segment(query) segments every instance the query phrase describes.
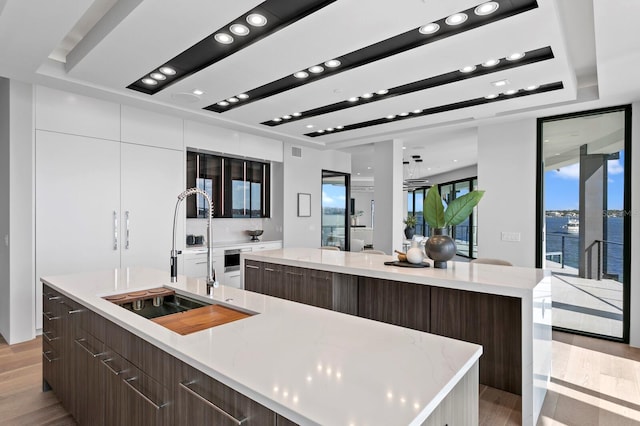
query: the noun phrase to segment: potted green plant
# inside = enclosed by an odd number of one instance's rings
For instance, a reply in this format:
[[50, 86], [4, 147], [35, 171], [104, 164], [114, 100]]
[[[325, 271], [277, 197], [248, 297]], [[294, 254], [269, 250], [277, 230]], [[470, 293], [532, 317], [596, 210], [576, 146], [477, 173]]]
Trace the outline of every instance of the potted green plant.
[[475, 190], [451, 201], [446, 207], [436, 185], [429, 189], [423, 203], [423, 212], [425, 220], [430, 227], [432, 234], [426, 244], [425, 249], [427, 256], [434, 261], [434, 268], [447, 268], [446, 262], [452, 258], [456, 252], [455, 242], [446, 234], [449, 227], [458, 225], [464, 221], [471, 213], [483, 196], [485, 191]]
[[406, 226], [404, 230], [405, 237], [410, 240], [411, 239], [412, 239], [415, 234], [415, 227], [417, 223], [417, 218], [413, 215], [408, 215], [407, 218], [403, 220], [403, 222]]

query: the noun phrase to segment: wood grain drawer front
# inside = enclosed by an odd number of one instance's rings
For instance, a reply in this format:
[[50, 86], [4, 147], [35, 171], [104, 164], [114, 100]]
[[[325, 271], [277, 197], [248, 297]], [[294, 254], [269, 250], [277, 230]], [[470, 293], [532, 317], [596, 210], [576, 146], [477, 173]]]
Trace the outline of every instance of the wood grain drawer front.
[[300, 284], [300, 301], [310, 305], [327, 309], [333, 309], [333, 277], [331, 272], [322, 271], [310, 269], [304, 270], [300, 268], [295, 268], [305, 272], [304, 278]]
[[298, 426], [298, 424], [286, 418], [279, 415], [277, 415], [277, 419], [276, 422], [277, 426]]
[[60, 391], [62, 375], [60, 352], [45, 341], [43, 341], [42, 352], [43, 380], [51, 387], [58, 397], [61, 396], [57, 393]]
[[250, 260], [245, 260], [244, 288], [246, 290], [264, 294], [265, 290], [263, 282], [263, 263], [258, 261]]
[[358, 286], [358, 316], [418, 330], [428, 332], [430, 331], [430, 286], [364, 277], [359, 277]]
[[431, 300], [431, 319], [432, 333], [483, 345], [483, 354], [480, 360], [480, 383], [516, 394], [521, 395], [522, 360], [521, 301], [517, 298], [458, 290], [432, 287]]
[[104, 423], [105, 398], [104, 387], [104, 377], [106, 373], [101, 361], [106, 358], [106, 352], [104, 343], [88, 333], [84, 333], [83, 336], [78, 338], [74, 341], [75, 345], [75, 382], [76, 412], [74, 416], [80, 425], [102, 426]]
[[276, 416], [274, 412], [228, 387], [214, 379], [180, 361], [176, 361], [176, 398], [178, 408], [176, 414], [176, 424], [186, 426], [206, 424], [220, 426], [242, 425], [271, 426], [276, 424]]

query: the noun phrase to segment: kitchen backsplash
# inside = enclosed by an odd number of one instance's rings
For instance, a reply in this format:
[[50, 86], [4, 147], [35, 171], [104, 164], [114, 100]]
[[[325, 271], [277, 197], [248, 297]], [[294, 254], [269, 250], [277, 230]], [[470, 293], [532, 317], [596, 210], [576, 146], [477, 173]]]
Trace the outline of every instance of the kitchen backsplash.
[[[268, 218], [262, 219], [213, 219], [213, 235], [214, 243], [227, 241], [231, 242], [244, 241], [242, 240], [250, 241], [251, 238], [246, 231], [251, 230], [262, 229], [264, 232], [260, 239], [261, 241], [282, 240], [283, 233], [281, 222]], [[206, 244], [207, 219], [186, 219], [186, 235], [204, 235]]]

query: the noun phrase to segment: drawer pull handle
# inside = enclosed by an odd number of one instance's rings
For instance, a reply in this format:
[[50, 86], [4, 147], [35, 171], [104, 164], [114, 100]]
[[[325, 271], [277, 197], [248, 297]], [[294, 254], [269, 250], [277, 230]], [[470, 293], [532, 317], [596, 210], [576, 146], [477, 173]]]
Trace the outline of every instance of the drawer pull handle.
[[290, 275], [299, 276], [303, 276], [303, 273], [299, 273], [287, 271], [286, 273]]
[[58, 359], [59, 358], [50, 358], [49, 355], [50, 353], [51, 355], [52, 351], [44, 351], [43, 353], [43, 357], [50, 363]]
[[218, 412], [233, 422], [237, 425], [241, 426], [246, 422], [247, 418], [240, 419], [240, 420], [230, 414], [207, 399], [188, 386], [196, 382], [193, 381], [188, 382], [183, 382], [179, 383], [179, 386]]
[[62, 298], [61, 296], [52, 296], [48, 297], [49, 302], [50, 301], [54, 300], [58, 300]]
[[246, 265], [245, 264], [246, 268], [255, 269], [259, 269], [259, 267], [257, 266], [250, 265]]
[[83, 338], [78, 338], [80, 339], [75, 339], [75, 343], [79, 345], [82, 348], [94, 358], [95, 358], [104, 354], [104, 352], [102, 352], [94, 353], [89, 347], [87, 343], [86, 345], [87, 340]]
[[84, 310], [82, 309], [75, 309], [73, 310], [69, 310], [68, 313], [70, 315], [84, 312]]
[[43, 316], [49, 321], [57, 320], [61, 318], [58, 316], [52, 316], [52, 313], [50, 312], [43, 312]]
[[167, 405], [167, 403], [163, 403], [159, 405], [157, 404], [146, 395], [134, 386], [133, 386], [131, 382], [136, 381], [138, 377], [132, 377], [127, 379], [123, 379], [124, 383], [151, 405], [157, 410], [159, 410], [162, 408]]
[[268, 272], [274, 272], [275, 270], [276, 269], [268, 268], [263, 269]]
[[46, 339], [49, 342], [60, 339], [60, 337], [59, 336], [55, 337], [49, 337], [49, 334], [51, 334], [51, 331], [43, 331], [43, 335]]
[[114, 360], [111, 358], [100, 361], [113, 373], [113, 374], [117, 376], [121, 374], [127, 370], [123, 370], [117, 371], [111, 367], [110, 362]]

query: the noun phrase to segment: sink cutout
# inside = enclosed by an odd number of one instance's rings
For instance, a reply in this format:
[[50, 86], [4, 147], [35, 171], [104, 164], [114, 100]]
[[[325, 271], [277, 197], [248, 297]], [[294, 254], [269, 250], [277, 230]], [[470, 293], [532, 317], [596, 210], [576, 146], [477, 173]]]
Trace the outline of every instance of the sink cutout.
[[242, 319], [254, 315], [219, 304], [213, 304], [194, 299], [177, 294], [173, 290], [162, 288], [136, 291], [128, 293], [105, 296], [104, 299], [146, 318], [175, 332], [184, 335]]

